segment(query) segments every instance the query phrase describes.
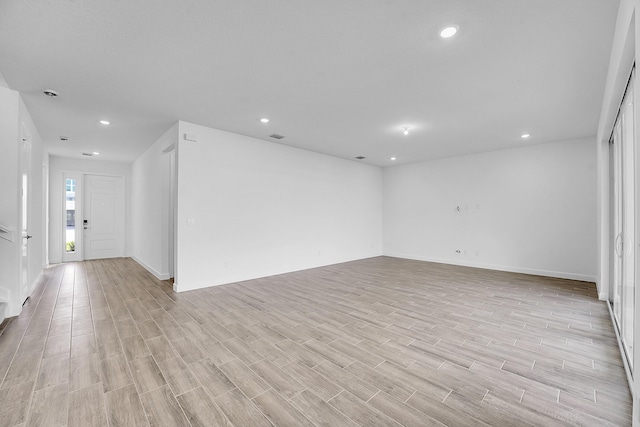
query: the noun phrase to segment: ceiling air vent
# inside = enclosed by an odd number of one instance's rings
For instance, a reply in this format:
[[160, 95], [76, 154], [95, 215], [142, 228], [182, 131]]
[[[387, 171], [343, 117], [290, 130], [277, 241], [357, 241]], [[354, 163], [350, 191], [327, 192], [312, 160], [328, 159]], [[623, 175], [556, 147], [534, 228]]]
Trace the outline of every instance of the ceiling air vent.
[[270, 135], [271, 138], [277, 139], [279, 140], [284, 138], [284, 136], [277, 134], [273, 133], [275, 134]]
[[355, 159], [362, 160], [366, 158], [367, 157], [363, 156], [358, 156], [354, 158], [357, 158]]
[[93, 155], [94, 154], [90, 153], [83, 152], [82, 155], [85, 156], [92, 157]]

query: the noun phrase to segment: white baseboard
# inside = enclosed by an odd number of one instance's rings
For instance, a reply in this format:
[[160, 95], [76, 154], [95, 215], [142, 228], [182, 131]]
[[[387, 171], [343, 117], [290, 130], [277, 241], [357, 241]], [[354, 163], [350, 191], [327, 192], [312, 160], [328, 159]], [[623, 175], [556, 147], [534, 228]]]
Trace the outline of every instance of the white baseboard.
[[157, 279], [162, 280], [166, 280], [170, 279], [170, 273], [161, 273], [152, 268], [139, 259], [134, 256], [131, 256], [132, 259], [156, 277]]
[[255, 274], [243, 272], [239, 272], [236, 274], [218, 278], [207, 278], [207, 282], [193, 283], [186, 282], [179, 276], [174, 284], [174, 291], [178, 292], [182, 292], [200, 289], [208, 287], [217, 286], [244, 281], [301, 271], [349, 262], [376, 257], [384, 255], [377, 252], [372, 254], [367, 254], [363, 256], [328, 260], [307, 265], [301, 265], [294, 268], [279, 269], [272, 271], [265, 271]]
[[588, 282], [596, 282], [596, 276], [585, 275], [581, 274], [535, 269], [531, 268], [504, 266], [447, 259], [442, 259], [429, 257], [392, 253], [384, 253], [385, 256], [431, 262], [477, 268], [525, 274], [556, 278]]

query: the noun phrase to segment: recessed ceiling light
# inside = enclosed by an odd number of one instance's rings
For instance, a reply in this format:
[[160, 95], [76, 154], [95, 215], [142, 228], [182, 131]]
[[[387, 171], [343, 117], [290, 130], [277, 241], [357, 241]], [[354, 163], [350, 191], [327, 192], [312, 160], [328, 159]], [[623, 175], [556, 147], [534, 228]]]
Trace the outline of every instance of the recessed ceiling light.
[[452, 37], [458, 32], [459, 28], [457, 25], [451, 25], [442, 29], [439, 34], [441, 38], [448, 38]]
[[521, 137], [522, 139], [526, 139], [530, 137], [530, 134], [524, 133], [526, 134], [522, 134]]
[[42, 92], [47, 96], [52, 97], [57, 97], [58, 95], [58, 93], [57, 92], [53, 90], [47, 89]]
[[394, 157], [391, 157], [390, 160], [392, 161], [394, 161], [398, 158]]
[[355, 158], [359, 160], [362, 160], [366, 158], [365, 156], [356, 156]]
[[109, 121], [105, 120], [100, 120], [99, 123], [103, 125], [109, 125], [110, 123]]
[[265, 124], [269, 122], [269, 119], [267, 118], [261, 118], [260, 121], [261, 122]]
[[96, 155], [100, 155], [100, 153], [95, 151], [93, 152], [92, 153], [92, 154], [98, 156]]
[[409, 134], [409, 129], [408, 127], [404, 127], [403, 129], [403, 133], [405, 136]]

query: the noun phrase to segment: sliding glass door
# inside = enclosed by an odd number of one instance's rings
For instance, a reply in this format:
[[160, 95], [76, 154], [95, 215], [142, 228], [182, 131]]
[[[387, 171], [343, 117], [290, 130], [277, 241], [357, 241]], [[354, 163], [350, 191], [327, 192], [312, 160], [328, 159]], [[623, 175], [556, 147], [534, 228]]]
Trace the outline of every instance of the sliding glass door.
[[611, 233], [612, 238], [611, 245], [611, 300], [615, 320], [630, 368], [633, 368], [633, 360], [634, 342], [633, 337], [635, 313], [635, 246], [634, 242], [635, 230], [635, 178], [634, 149], [635, 141], [634, 118], [634, 88], [635, 72], [633, 72], [628, 85], [612, 135], [610, 152], [611, 156]]

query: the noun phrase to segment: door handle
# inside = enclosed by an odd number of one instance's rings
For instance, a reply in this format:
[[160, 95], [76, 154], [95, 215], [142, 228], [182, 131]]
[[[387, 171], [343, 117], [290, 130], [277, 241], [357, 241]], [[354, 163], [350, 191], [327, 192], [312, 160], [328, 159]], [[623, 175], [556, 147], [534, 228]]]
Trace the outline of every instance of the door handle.
[[622, 252], [623, 248], [622, 243], [622, 233], [619, 233], [616, 237], [614, 245], [614, 247], [616, 254], [620, 257], [622, 256]]
[[34, 237], [31, 235], [26, 235], [26, 239], [30, 239]]

